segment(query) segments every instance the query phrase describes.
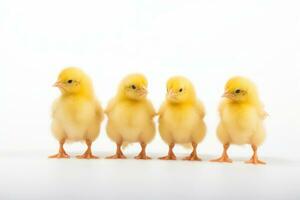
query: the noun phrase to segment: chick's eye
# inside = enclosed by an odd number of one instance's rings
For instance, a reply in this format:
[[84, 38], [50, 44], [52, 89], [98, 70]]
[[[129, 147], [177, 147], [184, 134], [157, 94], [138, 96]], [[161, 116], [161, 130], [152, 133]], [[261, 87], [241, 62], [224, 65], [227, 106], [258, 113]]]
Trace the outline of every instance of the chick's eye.
[[131, 88], [135, 90], [136, 88], [136, 86], [135, 85], [131, 85]]
[[73, 83], [73, 80], [69, 80], [67, 81], [69, 84]]
[[183, 90], [183, 88], [181, 88], [180, 87], [179, 92], [182, 92]]
[[237, 94], [241, 93], [241, 91], [242, 90], [238, 89], [234, 92]]

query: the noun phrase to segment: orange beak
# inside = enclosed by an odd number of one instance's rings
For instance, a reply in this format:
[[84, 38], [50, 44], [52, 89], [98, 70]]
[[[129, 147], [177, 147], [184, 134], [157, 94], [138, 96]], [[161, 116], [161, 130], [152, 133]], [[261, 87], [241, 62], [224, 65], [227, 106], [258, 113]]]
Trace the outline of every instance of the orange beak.
[[145, 95], [149, 94], [148, 93], [147, 87], [146, 89], [144, 86], [143, 90], [142, 90]]
[[140, 95], [141, 96], [146, 96], [148, 93], [147, 89], [148, 88], [144, 87], [142, 88], [138, 91]]
[[168, 95], [169, 98], [175, 98], [175, 92], [172, 90], [170, 90], [167, 95]]
[[225, 92], [222, 96], [223, 98], [227, 98], [232, 99], [234, 98], [234, 95], [233, 94], [229, 92]]
[[52, 85], [54, 86], [52, 87], [56, 87], [61, 88], [63, 87], [63, 83], [58, 81]]

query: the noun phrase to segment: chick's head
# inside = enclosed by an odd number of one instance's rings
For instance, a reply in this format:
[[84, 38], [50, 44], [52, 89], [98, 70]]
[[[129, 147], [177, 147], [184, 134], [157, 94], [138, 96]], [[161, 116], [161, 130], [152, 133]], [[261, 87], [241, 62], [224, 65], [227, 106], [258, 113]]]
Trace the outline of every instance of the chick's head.
[[258, 95], [256, 87], [254, 83], [250, 80], [246, 78], [242, 77], [233, 77], [226, 83], [225, 88], [225, 92], [223, 95], [223, 97], [227, 98], [232, 101], [238, 103], [254, 103], [258, 102]]
[[133, 100], [142, 100], [146, 98], [148, 93], [147, 88], [148, 86], [148, 82], [145, 76], [141, 74], [130, 74], [123, 79], [119, 87], [118, 95], [119, 97], [128, 99]]
[[174, 103], [183, 103], [194, 102], [196, 99], [196, 95], [195, 90], [193, 85], [187, 78], [180, 76], [176, 76], [171, 78], [170, 78], [167, 83], [167, 93], [166, 97], [169, 102]]
[[54, 87], [58, 87], [62, 93], [62, 94], [67, 95], [75, 94], [80, 95], [91, 95], [93, 90], [92, 88], [92, 84], [90, 79], [81, 69], [74, 67], [68, 67], [61, 71], [55, 84], [54, 83]]

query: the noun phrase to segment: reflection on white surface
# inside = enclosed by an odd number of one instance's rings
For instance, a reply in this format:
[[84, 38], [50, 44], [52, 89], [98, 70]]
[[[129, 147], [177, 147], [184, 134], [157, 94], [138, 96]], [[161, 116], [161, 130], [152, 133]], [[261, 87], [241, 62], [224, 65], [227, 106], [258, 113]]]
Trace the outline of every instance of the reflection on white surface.
[[[0, 184], [1, 191], [0, 195], [1, 199], [90, 199], [175, 199], [280, 199], [299, 199], [300, 195], [298, 190], [300, 170], [300, 161], [287, 160], [276, 158], [264, 158], [269, 164], [265, 166], [259, 166], [247, 165], [239, 161], [231, 164], [217, 164], [208, 162], [170, 161], [151, 160], [147, 161], [138, 161], [133, 159], [125, 160], [109, 160], [105, 159], [93, 160], [79, 160], [74, 158], [67, 160], [57, 160], [47, 159], [47, 152], [26, 151], [28, 152], [5, 152], [1, 154], [0, 164], [1, 168], [0, 175], [1, 179]], [[213, 156], [201, 156], [207, 161]], [[108, 155], [108, 153], [95, 152], [101, 155]], [[238, 160], [243, 160], [246, 158], [238, 158]], [[160, 155], [150, 155], [156, 157]]]

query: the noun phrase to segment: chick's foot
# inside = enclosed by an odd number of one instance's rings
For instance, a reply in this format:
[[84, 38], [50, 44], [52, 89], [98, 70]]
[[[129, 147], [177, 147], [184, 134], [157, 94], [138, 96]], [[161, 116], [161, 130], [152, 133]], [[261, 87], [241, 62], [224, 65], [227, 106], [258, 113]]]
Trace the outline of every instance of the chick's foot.
[[183, 160], [192, 161], [200, 161], [203, 159], [201, 159], [196, 155], [198, 154], [191, 154], [191, 155], [184, 158]]
[[176, 160], [177, 159], [174, 153], [170, 153], [166, 156], [158, 158], [161, 160]]
[[136, 155], [135, 159], [145, 160], [149, 160], [152, 158], [150, 157], [149, 157], [145, 154], [147, 153], [142, 153], [142, 152], [137, 156]]
[[77, 156], [75, 156], [79, 159], [97, 159], [100, 157], [95, 156], [92, 154], [92, 150], [91, 145], [92, 147], [92, 142], [90, 140], [86, 140], [87, 148], [87, 149], [83, 155]]
[[76, 158], [81, 159], [98, 159], [100, 158], [94, 155], [90, 152], [89, 153], [85, 153], [82, 155], [76, 156]]
[[213, 160], [211, 160], [211, 162], [215, 162], [226, 163], [232, 163], [232, 161], [233, 160], [229, 159], [229, 157], [227, 153], [227, 151], [230, 145], [231, 144], [227, 143], [223, 145], [223, 152], [221, 157], [217, 159]]
[[254, 164], [255, 165], [260, 164], [265, 165], [266, 163], [266, 162], [259, 160], [257, 156], [253, 156], [251, 159], [245, 162], [247, 164]]
[[59, 152], [58, 154], [52, 155], [47, 158], [52, 158], [61, 159], [68, 158], [66, 159], [70, 158], [70, 156], [64, 152]]
[[183, 160], [194, 161], [201, 161], [201, 160], [197, 155], [197, 148], [198, 144], [194, 142], [192, 142], [193, 150], [191, 154], [190, 155], [190, 156], [184, 158]]
[[165, 160], [176, 160], [177, 159], [173, 151], [173, 149], [175, 145], [176, 144], [173, 143], [169, 144], [169, 148], [168, 155], [163, 157], [161, 157], [158, 159]]
[[108, 159], [126, 159], [126, 157], [122, 154], [116, 154], [111, 156], [105, 157]]
[[146, 145], [147, 147], [146, 143], [142, 142], [140, 144], [142, 149], [141, 150], [141, 151], [138, 156], [135, 157], [135, 159], [146, 160], [152, 159], [146, 155]]
[[255, 145], [250, 145], [252, 146], [253, 154], [253, 155], [250, 160], [245, 162], [245, 163], [249, 164], [253, 164], [258, 165], [256, 164], [261, 164], [265, 165], [266, 163], [258, 159], [257, 150], [257, 146]]
[[223, 155], [223, 156], [217, 159], [211, 160], [211, 162], [215, 162], [226, 163], [232, 163], [232, 160], [228, 158], [230, 157], [226, 156]]
[[59, 150], [57, 154], [49, 156], [48, 158], [58, 158], [56, 159], [70, 158], [70, 157], [66, 152], [64, 149], [64, 147], [65, 139], [64, 139], [60, 141], [59, 144]]
[[120, 142], [121, 143], [117, 143], [117, 147], [115, 155], [109, 156], [105, 158], [109, 159], [126, 159], [126, 158], [123, 153], [121, 147], [122, 147], [122, 143]]

